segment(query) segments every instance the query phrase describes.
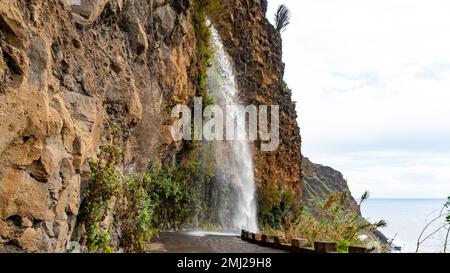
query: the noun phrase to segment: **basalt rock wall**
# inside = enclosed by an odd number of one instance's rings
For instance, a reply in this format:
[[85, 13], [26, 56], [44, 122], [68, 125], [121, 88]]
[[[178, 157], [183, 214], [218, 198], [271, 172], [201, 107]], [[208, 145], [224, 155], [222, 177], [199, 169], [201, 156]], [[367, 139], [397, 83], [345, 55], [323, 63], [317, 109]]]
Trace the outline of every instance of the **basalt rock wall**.
[[281, 189], [291, 190], [295, 192], [297, 205], [299, 205], [301, 198], [302, 181], [301, 176], [302, 163], [301, 146], [301, 139], [294, 102], [286, 90], [283, 79], [284, 71], [284, 64], [282, 60], [282, 43], [281, 34], [271, 25], [266, 16], [267, 0], [227, 0], [227, 6], [231, 11], [222, 17], [219, 24], [219, 29], [225, 44], [234, 60], [242, 102], [246, 104], [263, 105], [278, 105], [280, 109], [279, 127], [280, 131], [280, 141], [278, 149], [274, 152], [263, 152], [258, 141], [253, 146], [253, 152], [256, 183], [261, 187], [272, 181], [279, 184]]
[[167, 107], [174, 102], [188, 103], [195, 92], [195, 37], [189, 8], [192, 1], [85, 0], [77, 1], [50, 0], [46, 1], [0, 0], [0, 251], [59, 252], [64, 250], [74, 227], [80, 204], [82, 190], [89, 178], [88, 160], [96, 155], [98, 146], [106, 140], [112, 128], [118, 128], [120, 145], [124, 147], [124, 167], [131, 170], [143, 170], [148, 162], [163, 160], [179, 150], [180, 144], [173, 143], [167, 129]]
[[[143, 172], [149, 162], [174, 162], [183, 150], [183, 142], [173, 142], [170, 133], [170, 108], [177, 103], [190, 104], [196, 93], [196, 77], [198, 66], [196, 51], [196, 37], [193, 22], [193, 0], [0, 0], [0, 252], [64, 252], [75, 226], [84, 189], [89, 181], [89, 158], [95, 158], [100, 145], [109, 139], [112, 130], [119, 132], [116, 144], [122, 146], [124, 156], [123, 169], [128, 172]], [[265, 18], [267, 2], [255, 0], [228, 0], [230, 8], [223, 15], [223, 20], [216, 22], [225, 44], [234, 60], [243, 102], [258, 104], [280, 105], [280, 146], [276, 152], [261, 152], [258, 142], [253, 147], [254, 165], [258, 186], [273, 180], [296, 191], [299, 203], [301, 192], [301, 167], [300, 136], [293, 102], [284, 91], [282, 78], [284, 66], [281, 59], [281, 36]]]

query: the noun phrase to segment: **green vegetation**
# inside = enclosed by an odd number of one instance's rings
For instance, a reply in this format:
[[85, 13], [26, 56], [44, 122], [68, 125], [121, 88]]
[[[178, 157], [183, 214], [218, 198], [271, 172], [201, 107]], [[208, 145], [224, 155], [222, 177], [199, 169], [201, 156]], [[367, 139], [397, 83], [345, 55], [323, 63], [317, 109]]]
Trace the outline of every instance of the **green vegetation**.
[[110, 244], [110, 226], [104, 221], [110, 211], [110, 207], [114, 197], [118, 192], [120, 186], [120, 182], [122, 178], [120, 173], [116, 169], [116, 165], [121, 159], [121, 151], [115, 147], [112, 142], [100, 147], [99, 161], [94, 160], [90, 160], [91, 180], [84, 196], [79, 217], [79, 223], [83, 224], [85, 231], [81, 242], [86, 245], [88, 252], [111, 252], [112, 248]]
[[171, 168], [155, 164], [151, 164], [148, 171], [145, 175], [146, 179], [151, 181], [148, 191], [154, 194], [156, 202], [154, 222], [155, 226], [160, 226], [165, 225], [169, 228], [178, 228], [187, 221], [191, 216], [195, 214], [197, 210], [197, 206], [200, 202], [199, 197], [196, 190], [194, 177], [195, 178], [200, 166], [199, 161], [193, 160], [181, 165]]
[[336, 245], [338, 254], [339, 253], [348, 253], [349, 249], [349, 248], [351, 245], [352, 244], [348, 241], [344, 239], [343, 239], [339, 241], [338, 241]]
[[[198, 170], [200, 164], [196, 161], [190, 161], [183, 165], [172, 168], [162, 167], [152, 163], [144, 175], [126, 175], [119, 169], [122, 162], [122, 152], [116, 145], [115, 136], [117, 130], [112, 129], [108, 144], [102, 145], [96, 160], [91, 159], [89, 163], [91, 172], [91, 178], [83, 196], [80, 212], [77, 223], [76, 235], [87, 252], [104, 253], [110, 253], [119, 248], [126, 252], [144, 252], [146, 244], [162, 225], [161, 223], [173, 223], [172, 227], [177, 227], [195, 212], [198, 195], [195, 191], [192, 181]], [[111, 241], [112, 233], [117, 239], [118, 245], [113, 245]]]
[[282, 89], [284, 94], [289, 96], [290, 98], [292, 95], [292, 89], [290, 88], [289, 87], [285, 81], [283, 79], [282, 84]]
[[211, 98], [208, 97], [207, 90], [207, 69], [211, 64], [211, 59], [213, 55], [213, 51], [211, 50], [210, 41], [211, 35], [209, 27], [207, 25], [207, 17], [213, 22], [219, 21], [221, 16], [227, 7], [223, 1], [217, 0], [195, 0], [193, 6], [193, 22], [197, 43], [196, 45], [197, 67], [196, 83], [197, 87], [197, 94], [202, 96], [204, 98], [206, 106], [214, 103]]
[[198, 161], [193, 160], [186, 163], [172, 168], [158, 164], [150, 164], [146, 173], [141, 177], [134, 177], [128, 178], [124, 185], [122, 195], [124, 202], [121, 206], [118, 222], [122, 231], [121, 244], [127, 252], [145, 252], [145, 245], [160, 228], [167, 229], [179, 228], [190, 219], [189, 218], [197, 212], [197, 206], [200, 202], [194, 183], [194, 178], [198, 172], [200, 165]]
[[291, 189], [286, 188], [282, 189], [279, 184], [276, 180], [272, 180], [258, 189], [258, 207], [259, 211], [258, 214], [259, 221], [262, 227], [266, 229], [268, 228], [273, 229], [281, 229], [285, 221], [295, 216], [296, 212], [294, 204], [294, 200], [295, 194]]
[[[193, 226], [190, 219], [204, 215], [202, 220], [203, 226], [214, 226], [206, 217], [211, 214], [207, 196], [207, 192], [214, 173], [214, 165], [209, 153], [204, 154], [204, 163], [197, 159], [201, 156], [196, 151], [190, 151], [193, 158], [174, 166], [155, 164], [150, 164], [147, 171], [142, 175], [132, 174], [124, 174], [120, 167], [122, 163], [122, 152], [116, 145], [115, 136], [118, 131], [113, 129], [108, 144], [101, 146], [96, 160], [90, 160], [91, 178], [83, 197], [74, 240], [79, 240], [84, 247], [84, 251], [98, 253], [109, 253], [120, 249], [125, 252], [145, 252], [146, 243], [161, 229], [177, 229], [184, 225]], [[113, 244], [111, 237], [115, 238]]]
[[[120, 167], [122, 163], [122, 153], [112, 135], [109, 142], [101, 147], [97, 159], [90, 161], [91, 175], [90, 182], [84, 194], [76, 231], [82, 244], [87, 252], [102, 252], [107, 253], [119, 250], [126, 252], [145, 252], [147, 243], [160, 229], [169, 230], [195, 226], [210, 230], [216, 230], [229, 219], [230, 215], [223, 214], [232, 203], [232, 183], [221, 183], [225, 179], [215, 179], [215, 170], [214, 157], [208, 144], [201, 150], [196, 146], [187, 154], [191, 155], [175, 165], [149, 164], [147, 171], [141, 175], [131, 174], [124, 174]], [[337, 242], [339, 252], [347, 252], [349, 246], [362, 244], [357, 236], [363, 232], [370, 232], [379, 227], [383, 227], [386, 223], [382, 221], [372, 225], [358, 215], [358, 207], [369, 197], [367, 192], [361, 199], [361, 203], [349, 212], [346, 204], [349, 192], [332, 194], [321, 207], [318, 214], [312, 215], [305, 211], [299, 210], [295, 204], [295, 193], [291, 188], [282, 186], [275, 179], [258, 188], [259, 223], [261, 228], [271, 233], [283, 232], [286, 238], [303, 237], [312, 242], [320, 240]]]
[[194, 3], [193, 24], [197, 41], [196, 48], [196, 53], [198, 65], [196, 78], [197, 92], [199, 94], [203, 97], [206, 97], [207, 93], [207, 69], [210, 65], [211, 60], [213, 53], [210, 47], [210, 38], [211, 34], [209, 29], [207, 25], [207, 8], [209, 4], [209, 1], [203, 0], [196, 0]]
[[[263, 217], [267, 217], [266, 213], [275, 219], [284, 219], [275, 223], [266, 220], [268, 218], [262, 218], [266, 225], [262, 228], [265, 232], [282, 235], [289, 241], [294, 238], [306, 238], [312, 246], [315, 241], [330, 241], [337, 242], [337, 251], [343, 253], [348, 252], [348, 248], [353, 245], [363, 245], [363, 242], [357, 236], [361, 234], [368, 234], [379, 228], [386, 226], [386, 222], [382, 221], [372, 224], [358, 215], [358, 206], [349, 211], [345, 205], [348, 199], [349, 193], [347, 192], [331, 194], [321, 206], [319, 215], [312, 215], [302, 209], [293, 215], [280, 213], [280, 210], [272, 210], [277, 207], [276, 203], [282, 203], [280, 196], [276, 194], [276, 186], [268, 184], [265, 188], [266, 193], [263, 194], [262, 199], [275, 204], [270, 211], [266, 211], [267, 207], [262, 207], [261, 213], [264, 213]], [[272, 197], [265, 197], [266, 194]]]
[[[348, 192], [331, 194], [321, 208], [319, 215], [315, 216], [303, 213], [301, 213], [297, 219], [287, 222], [284, 228], [284, 233], [287, 238], [302, 237], [307, 239], [311, 244], [315, 241], [332, 241], [338, 243], [338, 250], [342, 252], [347, 252], [350, 245], [362, 245], [363, 243], [358, 237], [360, 234], [373, 232], [376, 228], [386, 227], [386, 222], [382, 220], [376, 223], [372, 224], [358, 215], [358, 207], [353, 207], [350, 211], [345, 205], [349, 196]], [[360, 205], [367, 199], [368, 194], [364, 194]]]
[[120, 246], [123, 247], [125, 252], [145, 252], [145, 246], [154, 234], [155, 234], [159, 231], [152, 224], [155, 208], [157, 204], [157, 200], [153, 194], [148, 191], [151, 181], [144, 176], [143, 178], [135, 177], [127, 178], [124, 183], [121, 194], [121, 202], [118, 206], [117, 211], [117, 222], [120, 224], [121, 234], [119, 241]]

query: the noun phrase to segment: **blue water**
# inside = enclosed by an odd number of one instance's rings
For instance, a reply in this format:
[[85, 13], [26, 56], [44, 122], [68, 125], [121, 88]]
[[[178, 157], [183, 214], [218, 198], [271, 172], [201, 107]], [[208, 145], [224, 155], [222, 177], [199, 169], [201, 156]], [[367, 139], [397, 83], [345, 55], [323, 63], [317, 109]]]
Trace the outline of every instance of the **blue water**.
[[[388, 223], [387, 227], [380, 230], [390, 239], [395, 237], [394, 244], [402, 247], [402, 252], [415, 252], [416, 248], [417, 240], [422, 230], [430, 220], [438, 216], [441, 209], [447, 200], [439, 199], [369, 199], [363, 204], [361, 209], [364, 217], [373, 222], [383, 219]], [[429, 252], [436, 253], [443, 252], [443, 248], [446, 232], [441, 231], [421, 245], [420, 252]], [[430, 232], [438, 227], [437, 224], [431, 226]], [[444, 223], [444, 219], [438, 223], [440, 224]], [[450, 243], [447, 248], [450, 248]]]

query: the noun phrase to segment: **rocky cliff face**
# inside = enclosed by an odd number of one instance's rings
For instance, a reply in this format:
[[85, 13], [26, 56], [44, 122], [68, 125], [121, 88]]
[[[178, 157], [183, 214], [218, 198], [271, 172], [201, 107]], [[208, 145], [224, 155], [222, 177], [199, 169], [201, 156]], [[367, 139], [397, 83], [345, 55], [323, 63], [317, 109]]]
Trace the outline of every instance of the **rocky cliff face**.
[[[335, 193], [350, 192], [348, 185], [341, 172], [328, 167], [313, 163], [307, 158], [303, 158], [303, 185], [302, 200], [303, 204], [308, 210], [314, 214], [318, 210], [317, 206], [325, 201], [331, 195]], [[357, 203], [353, 197], [349, 194], [347, 205], [349, 209], [358, 207]]]
[[[196, 40], [192, 17], [192, 0], [47, 0], [0, 0], [0, 251], [53, 252], [64, 251], [75, 225], [83, 190], [89, 180], [88, 160], [96, 155], [99, 146], [109, 135], [111, 128], [117, 128], [120, 133], [119, 145], [123, 147], [125, 169], [140, 172], [150, 162], [176, 161], [184, 143], [173, 143], [169, 130], [169, 108], [177, 103], [189, 104], [196, 92], [195, 76], [197, 72]], [[234, 58], [244, 101], [257, 104], [278, 104], [281, 108], [281, 144], [277, 153], [262, 153], [255, 144], [254, 158], [257, 181], [261, 186], [269, 179], [294, 188], [300, 198], [301, 170], [300, 137], [293, 103], [282, 91], [283, 65], [281, 61], [281, 38], [265, 18], [266, 1], [231, 0], [231, 11], [224, 15], [225, 20], [220, 25], [221, 33]]]
[[231, 12], [224, 15], [219, 24], [219, 28], [225, 44], [234, 60], [243, 102], [256, 105], [280, 105], [280, 144], [277, 152], [261, 152], [260, 143], [256, 142], [253, 148], [255, 175], [257, 184], [262, 187], [273, 181], [280, 184], [281, 188], [288, 188], [294, 190], [296, 196], [295, 200], [299, 201], [301, 194], [301, 164], [302, 160], [301, 149], [301, 141], [295, 106], [289, 94], [286, 94], [283, 86], [284, 64], [282, 60], [282, 40], [280, 35], [266, 18], [267, 0], [228, 0], [228, 5]]
[[189, 1], [171, 4], [166, 1], [81, 1], [80, 6], [71, 6], [65, 1], [29, 1], [1, 0], [0, 5], [0, 244], [0, 251], [63, 251], [74, 226], [80, 203], [80, 191], [88, 180], [87, 160], [95, 155], [96, 148], [108, 134], [109, 127], [116, 126], [120, 129], [126, 167], [139, 169], [152, 160], [162, 160], [180, 146], [172, 143], [165, 126], [167, 105], [174, 101], [185, 103], [195, 94], [193, 78], [195, 59], [195, 39], [188, 11]]

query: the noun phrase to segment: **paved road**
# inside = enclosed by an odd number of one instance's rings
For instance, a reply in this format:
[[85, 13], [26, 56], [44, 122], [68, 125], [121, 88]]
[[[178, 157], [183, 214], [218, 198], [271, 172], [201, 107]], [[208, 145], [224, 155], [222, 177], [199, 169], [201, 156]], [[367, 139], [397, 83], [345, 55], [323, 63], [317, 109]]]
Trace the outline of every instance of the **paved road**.
[[182, 232], [177, 232], [173, 233], [161, 233], [158, 238], [153, 239], [149, 246], [149, 252], [152, 253], [284, 253], [284, 251], [263, 247], [243, 241], [237, 235], [222, 233]]

